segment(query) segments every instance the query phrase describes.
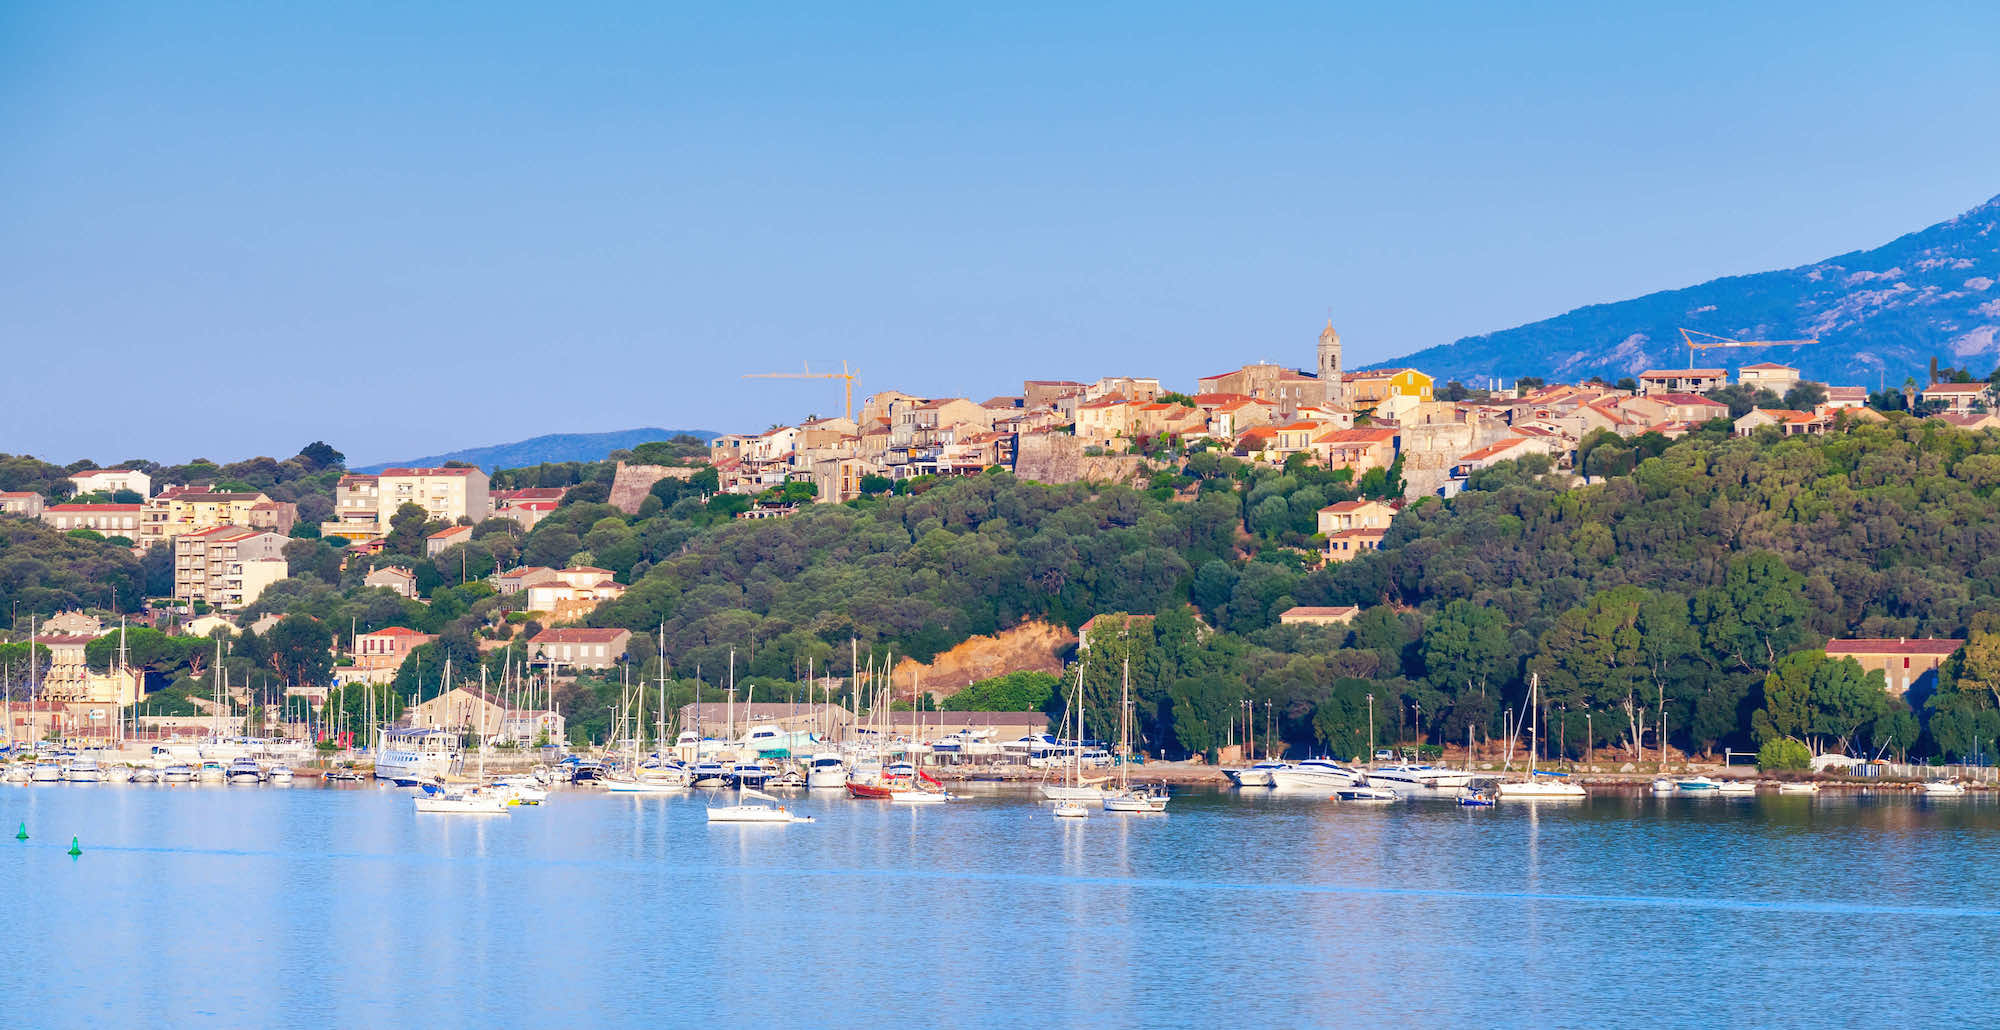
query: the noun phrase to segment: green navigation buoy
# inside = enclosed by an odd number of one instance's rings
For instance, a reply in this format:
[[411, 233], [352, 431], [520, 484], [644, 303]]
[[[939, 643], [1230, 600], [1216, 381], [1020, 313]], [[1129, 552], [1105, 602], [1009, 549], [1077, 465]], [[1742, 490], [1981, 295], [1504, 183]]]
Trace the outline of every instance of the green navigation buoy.
[[29, 839], [29, 835], [26, 828], [25, 821], [23, 821], [17, 834], [15, 839], [18, 841], [25, 841]]
[[77, 837], [73, 836], [71, 848], [68, 850], [67, 854], [74, 858], [78, 856], [82, 853]]

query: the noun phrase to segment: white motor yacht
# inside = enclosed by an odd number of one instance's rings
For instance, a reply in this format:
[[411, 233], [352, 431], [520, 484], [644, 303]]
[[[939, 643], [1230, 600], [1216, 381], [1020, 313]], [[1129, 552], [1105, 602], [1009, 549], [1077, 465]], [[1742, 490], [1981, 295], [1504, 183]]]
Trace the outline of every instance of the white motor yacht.
[[1724, 796], [1754, 796], [1757, 790], [1755, 780], [1726, 780], [1718, 782], [1717, 793]]
[[1354, 786], [1335, 790], [1332, 795], [1333, 800], [1349, 803], [1390, 803], [1399, 800], [1400, 796], [1396, 791], [1384, 787], [1366, 786]]
[[62, 779], [66, 782], [99, 782], [104, 778], [101, 768], [95, 759], [85, 756], [80, 756], [72, 759], [62, 767]]
[[812, 756], [809, 762], [806, 777], [808, 789], [842, 789], [848, 778], [848, 771], [845, 763], [839, 754], [820, 753]]
[[1422, 797], [1451, 797], [1463, 792], [1471, 785], [1472, 776], [1471, 772], [1443, 769], [1426, 765], [1400, 764], [1371, 769], [1365, 773], [1366, 785], [1392, 791], [1399, 795]]
[[201, 762], [196, 774], [201, 783], [220, 783], [225, 781], [227, 777], [227, 768], [221, 761], [212, 759], [208, 759]]
[[226, 769], [225, 776], [227, 782], [233, 784], [260, 784], [263, 779], [263, 773], [255, 760], [246, 756], [233, 759]]
[[793, 812], [779, 799], [754, 789], [746, 788], [740, 792], [741, 802], [733, 805], [715, 806], [707, 808], [707, 820], [712, 823], [808, 823], [813, 821], [812, 817]]
[[461, 738], [457, 732], [437, 729], [399, 727], [384, 730], [380, 747], [375, 757], [374, 774], [376, 778], [390, 780], [401, 786], [412, 786], [460, 773], [463, 762]]
[[1235, 786], [1244, 788], [1273, 786], [1271, 774], [1272, 770], [1285, 768], [1286, 762], [1274, 761], [1259, 761], [1248, 768], [1225, 770], [1225, 774]]
[[1661, 777], [1652, 781], [1650, 785], [1651, 794], [1659, 795], [1670, 795], [1676, 793], [1678, 787], [1673, 779]]
[[32, 774], [32, 767], [29, 763], [17, 762], [10, 762], [5, 768], [4, 778], [6, 782], [29, 782]]
[[1783, 794], [1790, 794], [1809, 795], [1818, 793], [1819, 787], [1817, 783], [1806, 781], [1808, 782], [1781, 782], [1778, 786], [1778, 793]]
[[1318, 793], [1329, 793], [1335, 789], [1359, 785], [1365, 776], [1361, 771], [1345, 767], [1330, 759], [1307, 759], [1294, 763], [1289, 763], [1270, 770], [1271, 786], [1279, 790], [1307, 790]]
[[1675, 783], [1679, 791], [1686, 793], [1710, 793], [1719, 791], [1721, 784], [1717, 781], [1704, 776], [1683, 777]]
[[274, 765], [266, 774], [269, 782], [275, 786], [291, 786], [295, 779], [295, 773], [286, 765]]
[[159, 777], [159, 771], [151, 766], [135, 766], [130, 770], [129, 781], [133, 783], [148, 784], [157, 782]]
[[1938, 779], [1925, 782], [1923, 786], [1923, 793], [1928, 797], [1954, 797], [1963, 796], [1967, 793], [1965, 785], [1955, 780], [1945, 779]]
[[65, 779], [64, 772], [64, 764], [51, 757], [45, 756], [37, 759], [31, 768], [30, 781], [38, 783], [61, 782]]
[[189, 765], [182, 763], [173, 763], [162, 768], [159, 775], [160, 781], [164, 783], [188, 783], [194, 780], [196, 776], [195, 770]]

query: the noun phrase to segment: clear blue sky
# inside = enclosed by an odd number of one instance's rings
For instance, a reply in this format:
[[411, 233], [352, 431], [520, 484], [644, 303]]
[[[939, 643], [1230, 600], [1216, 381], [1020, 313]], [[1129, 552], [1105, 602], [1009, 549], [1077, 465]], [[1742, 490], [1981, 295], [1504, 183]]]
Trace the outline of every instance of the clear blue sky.
[[550, 433], [652, 425], [738, 430], [838, 410], [838, 384], [742, 381], [740, 373], [854, 362], [863, 388], [988, 397], [1031, 379], [1152, 373], [1175, 385], [1259, 357], [1304, 363], [1330, 310], [1357, 364], [1603, 301], [1872, 246], [2000, 193], [2000, 4], [1674, 4], [1071, 5], [387, 4], [60, 3], [0, 4], [0, 450], [53, 459], [281, 455], [322, 437], [362, 463]]

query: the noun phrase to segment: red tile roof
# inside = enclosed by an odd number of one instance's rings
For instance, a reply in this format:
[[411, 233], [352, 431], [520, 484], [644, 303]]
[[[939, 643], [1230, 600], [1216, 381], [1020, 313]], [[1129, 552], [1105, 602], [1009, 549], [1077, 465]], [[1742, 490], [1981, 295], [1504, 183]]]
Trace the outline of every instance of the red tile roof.
[[101, 504], [60, 504], [47, 507], [45, 511], [51, 514], [84, 513], [138, 513], [143, 507], [139, 504], [126, 504], [105, 503]]
[[1828, 641], [1823, 650], [1829, 655], [1925, 655], [1948, 656], [1964, 645], [1964, 640], [1948, 638], [1853, 638], [1847, 639], [1833, 638]]
[[628, 630], [613, 628], [557, 628], [544, 630], [529, 643], [611, 643], [616, 641], [621, 634], [629, 634]]
[[392, 626], [377, 630], [363, 633], [358, 635], [365, 637], [434, 637], [434, 635], [424, 633], [410, 628], [398, 626]]

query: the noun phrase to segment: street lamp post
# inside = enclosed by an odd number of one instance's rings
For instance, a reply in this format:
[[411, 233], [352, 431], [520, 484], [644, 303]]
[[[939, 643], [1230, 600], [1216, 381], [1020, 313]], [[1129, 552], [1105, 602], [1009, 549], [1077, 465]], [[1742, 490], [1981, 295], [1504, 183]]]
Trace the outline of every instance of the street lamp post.
[[1587, 766], [1592, 760], [1592, 750], [1594, 743], [1594, 729], [1592, 720], [1593, 714], [1591, 710], [1586, 709], [1586, 751], [1585, 762]]
[[1371, 763], [1374, 759], [1374, 745], [1375, 739], [1373, 709], [1373, 694], [1368, 692], [1367, 696], [1369, 733], [1368, 759]]

